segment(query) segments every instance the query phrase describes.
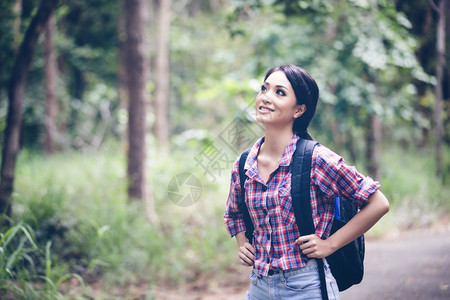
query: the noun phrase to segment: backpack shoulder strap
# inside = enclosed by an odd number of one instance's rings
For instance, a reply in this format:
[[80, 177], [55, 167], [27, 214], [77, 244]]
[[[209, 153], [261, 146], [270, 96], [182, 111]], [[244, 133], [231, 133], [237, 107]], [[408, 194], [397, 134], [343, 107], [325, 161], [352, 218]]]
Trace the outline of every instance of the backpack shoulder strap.
[[292, 202], [294, 212], [298, 228], [301, 235], [306, 235], [315, 233], [315, 230], [312, 217], [312, 213], [310, 199], [310, 179], [312, 159], [312, 155], [315, 147], [318, 143], [312, 140], [298, 139], [296, 150], [293, 155], [292, 172], [291, 184]]
[[[292, 204], [296, 221], [300, 234], [303, 235], [315, 234], [315, 229], [312, 216], [312, 212], [310, 198], [310, 181], [313, 150], [318, 143], [312, 140], [298, 139], [296, 150], [293, 155], [291, 184]], [[324, 264], [322, 259], [317, 259], [322, 297], [323, 300], [328, 300], [327, 290], [324, 271]]]
[[252, 243], [254, 226], [251, 219], [247, 206], [245, 202], [245, 193], [246, 195], [245, 186], [245, 182], [247, 178], [246, 171], [244, 168], [245, 166], [246, 160], [250, 151], [250, 148], [241, 154], [239, 161], [239, 175], [241, 191], [241, 197], [239, 200], [239, 210], [243, 215], [244, 223], [246, 227], [246, 232], [245, 234], [250, 243]]

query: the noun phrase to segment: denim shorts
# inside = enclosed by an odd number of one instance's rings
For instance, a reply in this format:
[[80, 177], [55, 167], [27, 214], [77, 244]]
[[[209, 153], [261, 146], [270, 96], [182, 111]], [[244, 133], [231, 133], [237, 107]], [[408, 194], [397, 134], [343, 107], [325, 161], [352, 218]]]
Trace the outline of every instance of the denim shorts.
[[[320, 281], [318, 269], [318, 265], [315, 259], [310, 259], [305, 267], [276, 272], [275, 274], [267, 276], [258, 275], [253, 271], [250, 276], [250, 288], [246, 297], [250, 300], [278, 299], [309, 300], [315, 299], [322, 300], [320, 285]], [[339, 300], [339, 293], [337, 284], [325, 259], [324, 265], [328, 296], [330, 300], [335, 299]]]

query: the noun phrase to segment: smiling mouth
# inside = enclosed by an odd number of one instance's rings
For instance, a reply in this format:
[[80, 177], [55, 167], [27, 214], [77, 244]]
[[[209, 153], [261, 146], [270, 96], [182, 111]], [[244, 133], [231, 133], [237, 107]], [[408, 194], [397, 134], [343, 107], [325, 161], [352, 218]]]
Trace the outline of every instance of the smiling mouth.
[[259, 111], [268, 112], [273, 112], [274, 110], [264, 106], [260, 106], [259, 109]]

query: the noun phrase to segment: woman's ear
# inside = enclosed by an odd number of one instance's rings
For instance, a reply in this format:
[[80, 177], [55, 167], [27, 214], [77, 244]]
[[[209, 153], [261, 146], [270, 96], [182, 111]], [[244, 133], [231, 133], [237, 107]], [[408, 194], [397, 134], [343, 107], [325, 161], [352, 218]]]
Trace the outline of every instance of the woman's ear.
[[296, 110], [294, 114], [294, 119], [296, 119], [305, 113], [307, 109], [305, 104], [301, 104], [303, 105], [298, 105], [296, 106]]

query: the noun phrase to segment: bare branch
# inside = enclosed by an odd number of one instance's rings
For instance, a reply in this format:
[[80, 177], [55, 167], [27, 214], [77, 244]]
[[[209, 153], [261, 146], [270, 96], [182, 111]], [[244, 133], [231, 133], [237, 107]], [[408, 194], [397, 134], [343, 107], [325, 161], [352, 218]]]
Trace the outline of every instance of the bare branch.
[[[434, 11], [440, 15], [441, 13], [439, 7], [435, 4], [434, 0], [428, 0], [429, 3], [431, 7]], [[445, 0], [440, 0], [443, 1], [447, 1]]]

